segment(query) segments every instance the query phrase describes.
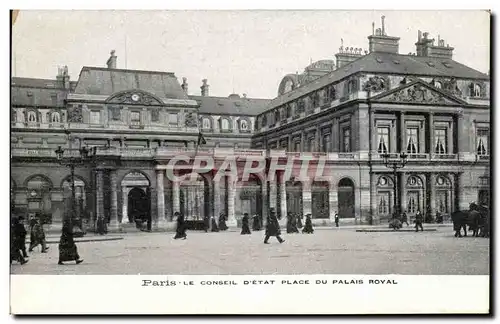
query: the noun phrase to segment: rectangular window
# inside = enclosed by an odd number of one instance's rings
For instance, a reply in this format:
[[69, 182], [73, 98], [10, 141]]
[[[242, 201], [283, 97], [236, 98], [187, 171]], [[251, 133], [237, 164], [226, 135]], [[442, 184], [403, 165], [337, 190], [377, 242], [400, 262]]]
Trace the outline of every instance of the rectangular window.
[[90, 124], [101, 124], [101, 112], [99, 111], [94, 110], [90, 111]]
[[330, 152], [331, 150], [331, 134], [328, 133], [323, 135], [322, 146], [322, 152]]
[[385, 153], [389, 152], [389, 127], [378, 127], [377, 130], [377, 137], [378, 135], [377, 143], [378, 141], [377, 149], [378, 153]]
[[439, 213], [444, 214], [448, 214], [449, 212], [448, 199], [448, 191], [442, 190], [436, 192], [436, 209]]
[[381, 215], [389, 215], [390, 213], [390, 205], [391, 207], [390, 200], [390, 193], [388, 192], [379, 192], [378, 195], [378, 214]]
[[476, 143], [476, 147], [477, 155], [488, 155], [489, 153], [489, 130], [487, 129], [482, 128], [477, 130]]
[[315, 138], [313, 137], [311, 137], [307, 139], [307, 146], [306, 150], [307, 152], [311, 152], [315, 151]]
[[406, 133], [407, 136], [406, 141], [407, 141], [406, 150], [408, 154], [417, 154], [419, 151], [419, 138], [418, 134], [419, 129], [415, 127], [411, 127], [413, 128], [407, 128]]
[[175, 126], [179, 125], [178, 124], [178, 114], [176, 113], [170, 113], [169, 116], [169, 124]]
[[350, 128], [344, 128], [342, 132], [342, 152], [351, 152], [351, 133]]
[[140, 123], [140, 112], [135, 111], [131, 111], [130, 114], [131, 122], [134, 123]]
[[435, 140], [434, 147], [434, 153], [439, 154], [446, 154], [447, 152], [447, 130], [445, 129], [435, 129], [434, 134], [434, 142]]

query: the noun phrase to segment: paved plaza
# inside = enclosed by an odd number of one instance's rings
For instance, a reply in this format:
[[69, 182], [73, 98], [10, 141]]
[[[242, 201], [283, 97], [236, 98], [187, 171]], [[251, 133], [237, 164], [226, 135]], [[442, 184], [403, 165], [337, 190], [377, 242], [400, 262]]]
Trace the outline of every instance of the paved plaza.
[[318, 228], [313, 235], [301, 234], [283, 234], [286, 243], [279, 244], [274, 237], [270, 239], [271, 244], [263, 244], [263, 231], [255, 232], [250, 235], [241, 235], [235, 231], [214, 233], [188, 232], [188, 240], [172, 240], [173, 233], [131, 233], [122, 235], [123, 239], [119, 240], [87, 242], [77, 243], [79, 252], [84, 261], [80, 266], [70, 262], [65, 265], [57, 265], [58, 257], [58, 244], [50, 244], [49, 253], [41, 254], [38, 249], [30, 255], [29, 262], [22, 266], [16, 263], [11, 266], [11, 274], [63, 274], [67, 275], [78, 274], [187, 274], [196, 275], [209, 274], [213, 275], [272, 274], [381, 274], [428, 275], [489, 275], [489, 239], [468, 237], [459, 239], [454, 237], [451, 227], [442, 227], [430, 232], [358, 232], [353, 228]]

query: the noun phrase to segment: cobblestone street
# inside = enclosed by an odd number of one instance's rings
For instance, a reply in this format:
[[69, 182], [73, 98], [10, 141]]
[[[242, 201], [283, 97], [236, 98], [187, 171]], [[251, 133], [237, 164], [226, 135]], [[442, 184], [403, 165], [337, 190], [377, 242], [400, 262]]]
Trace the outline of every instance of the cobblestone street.
[[286, 243], [279, 244], [274, 237], [270, 239], [271, 244], [267, 245], [263, 244], [263, 232], [255, 232], [250, 235], [241, 235], [235, 231], [215, 233], [188, 232], [188, 240], [172, 240], [173, 233], [132, 233], [123, 235], [123, 240], [118, 240], [77, 243], [79, 252], [84, 262], [77, 266], [72, 261], [64, 265], [57, 265], [58, 257], [58, 244], [51, 244], [47, 254], [41, 254], [39, 248], [30, 254], [29, 262], [22, 266], [15, 262], [11, 267], [11, 274], [157, 274], [222, 274], [226, 275], [257, 274], [376, 274], [433, 275], [489, 275], [489, 246], [490, 240], [482, 238], [454, 238], [452, 228], [439, 228], [435, 231], [423, 232], [369, 232], [361, 233], [349, 228], [332, 229], [320, 228], [313, 235], [299, 234], [283, 234]]

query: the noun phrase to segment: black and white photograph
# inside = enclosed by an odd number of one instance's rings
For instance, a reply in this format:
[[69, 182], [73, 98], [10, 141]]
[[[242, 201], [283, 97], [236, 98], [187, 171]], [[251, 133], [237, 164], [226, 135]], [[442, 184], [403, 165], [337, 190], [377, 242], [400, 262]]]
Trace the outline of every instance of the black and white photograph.
[[[177, 289], [203, 289], [215, 298], [222, 288], [243, 291], [250, 288], [281, 289], [300, 301], [309, 284], [341, 299], [336, 289], [351, 289], [353, 296], [367, 289], [386, 289], [395, 301], [401, 298], [394, 291], [404, 292], [406, 280], [452, 280], [454, 276], [485, 280], [474, 288], [467, 313], [489, 314], [492, 188], [491, 161], [492, 152], [490, 44], [491, 12], [482, 10], [155, 10], [27, 10], [11, 10], [10, 139], [10, 253], [11, 303], [22, 294], [18, 285], [30, 285], [35, 297], [44, 295], [31, 280], [59, 283], [74, 281], [84, 288], [83, 278], [134, 278], [134, 290], [153, 291], [157, 300]], [[462, 313], [457, 309], [428, 308], [407, 302], [405, 307], [394, 308], [394, 313]], [[309, 310], [297, 304], [288, 313], [343, 314], [342, 309]], [[26, 301], [16, 300], [18, 313], [44, 312]], [[379, 309], [368, 307], [359, 314], [392, 313], [388, 304]], [[191, 310], [159, 309], [167, 313], [211, 312], [191, 305]], [[249, 314], [271, 313], [257, 307], [240, 311]], [[66, 313], [70, 310], [50, 306], [50, 313]], [[434, 285], [437, 293], [454, 293]], [[144, 311], [123, 308], [123, 314]]]

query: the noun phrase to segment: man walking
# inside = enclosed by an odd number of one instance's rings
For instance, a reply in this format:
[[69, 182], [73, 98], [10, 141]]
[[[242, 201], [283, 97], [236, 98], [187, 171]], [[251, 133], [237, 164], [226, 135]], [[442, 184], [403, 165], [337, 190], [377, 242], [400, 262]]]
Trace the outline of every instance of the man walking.
[[40, 244], [42, 247], [42, 253], [47, 253], [47, 251], [48, 247], [46, 246], [45, 235], [43, 228], [43, 224], [41, 224], [41, 222], [40, 218], [36, 217], [31, 220], [31, 228], [30, 243], [29, 252], [32, 252], [34, 248], [38, 246]]
[[423, 217], [420, 211], [421, 210], [418, 210], [415, 217], [415, 224], [416, 232], [418, 232], [419, 227], [423, 233], [423, 228], [422, 224], [423, 220]]
[[406, 223], [407, 227], [409, 226], [407, 213], [405, 212], [403, 212], [401, 222], [402, 225]]
[[334, 217], [336, 227], [339, 227], [339, 217], [337, 212], [335, 212], [335, 219]]
[[264, 241], [265, 244], [269, 244], [268, 241], [271, 236], [276, 236], [277, 240], [281, 243], [286, 242], [280, 236], [281, 233], [279, 223], [275, 213], [273, 209], [267, 219], [266, 230], [266, 235]]

